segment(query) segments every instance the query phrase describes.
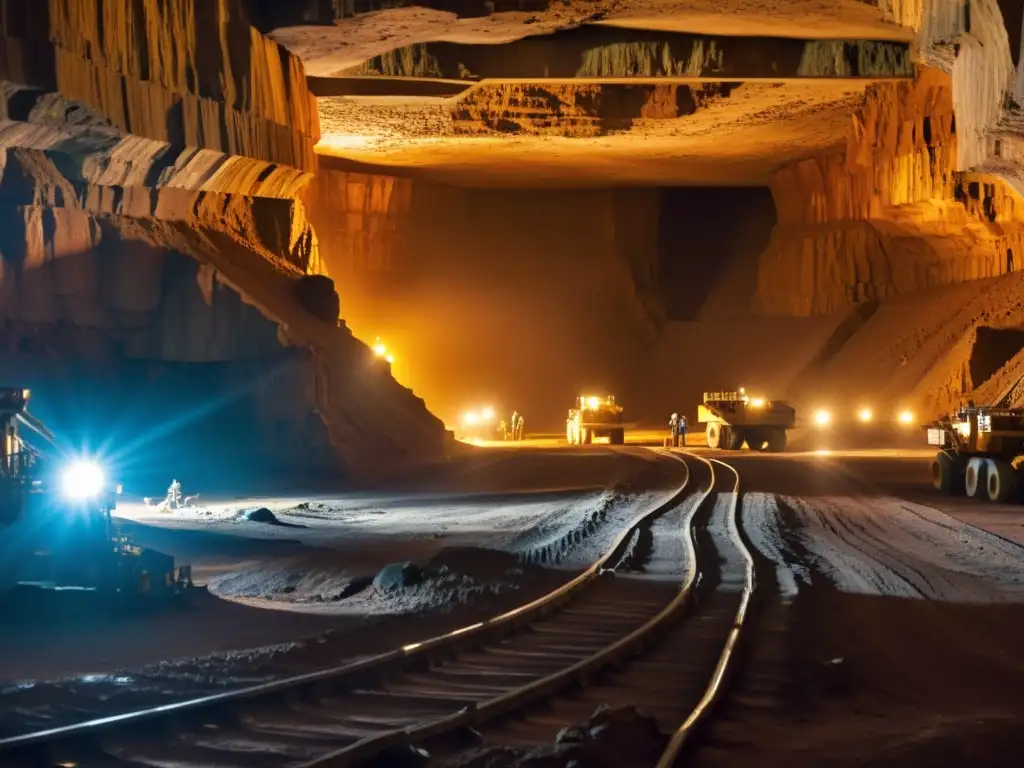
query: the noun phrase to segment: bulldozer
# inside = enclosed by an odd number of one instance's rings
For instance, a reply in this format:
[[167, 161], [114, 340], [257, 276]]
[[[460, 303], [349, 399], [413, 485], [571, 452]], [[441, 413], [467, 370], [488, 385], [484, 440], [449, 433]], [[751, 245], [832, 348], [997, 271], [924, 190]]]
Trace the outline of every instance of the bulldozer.
[[743, 388], [737, 391], [704, 393], [702, 404], [698, 406], [698, 422], [705, 424], [707, 446], [713, 449], [740, 450], [745, 442], [751, 450], [765, 450], [771, 452], [780, 452], [785, 450], [787, 443], [787, 431], [795, 426], [795, 409], [783, 401], [773, 401], [758, 397], [749, 397]]
[[[134, 545], [127, 536], [122, 535], [112, 516], [121, 488], [109, 479], [100, 461], [86, 457], [64, 457], [53, 434], [27, 410], [31, 391], [21, 388], [0, 388], [0, 597], [17, 605], [43, 605], [59, 596], [88, 594], [91, 599], [118, 610], [139, 607], [179, 596], [192, 586], [190, 566], [176, 566], [173, 556]], [[29, 430], [52, 450], [45, 453], [32, 447], [22, 436], [21, 428]], [[24, 601], [11, 597], [27, 592]]]
[[617, 404], [614, 397], [578, 396], [574, 408], [569, 410], [566, 422], [566, 441], [571, 445], [591, 444], [596, 439], [607, 439], [610, 444], [624, 445], [625, 427], [623, 420], [623, 408]]

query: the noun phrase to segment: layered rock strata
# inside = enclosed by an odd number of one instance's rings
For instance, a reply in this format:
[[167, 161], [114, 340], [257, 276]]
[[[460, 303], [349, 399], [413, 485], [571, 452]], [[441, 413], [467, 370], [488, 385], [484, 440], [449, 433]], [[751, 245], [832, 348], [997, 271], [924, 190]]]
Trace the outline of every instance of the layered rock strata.
[[475, 135], [492, 133], [591, 137], [632, 128], [636, 120], [671, 120], [693, 114], [715, 100], [726, 97], [739, 83], [701, 83], [692, 85], [521, 85], [515, 84], [485, 85], [470, 91], [453, 109], [453, 132], [458, 135]]

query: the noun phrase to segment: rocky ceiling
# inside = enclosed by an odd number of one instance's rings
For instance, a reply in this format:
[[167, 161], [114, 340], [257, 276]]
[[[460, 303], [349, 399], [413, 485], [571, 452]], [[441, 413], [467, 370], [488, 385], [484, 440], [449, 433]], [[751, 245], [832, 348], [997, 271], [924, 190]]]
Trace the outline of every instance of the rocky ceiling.
[[420, 176], [468, 186], [535, 186], [766, 184], [772, 172], [785, 163], [843, 146], [851, 118], [871, 83], [912, 78], [914, 29], [893, 23], [892, 13], [862, 0], [622, 0], [429, 0], [371, 13], [357, 12], [386, 4], [345, 0], [333, 3], [333, 25], [280, 27], [272, 35], [302, 58], [318, 101], [323, 138], [317, 148], [325, 167]]

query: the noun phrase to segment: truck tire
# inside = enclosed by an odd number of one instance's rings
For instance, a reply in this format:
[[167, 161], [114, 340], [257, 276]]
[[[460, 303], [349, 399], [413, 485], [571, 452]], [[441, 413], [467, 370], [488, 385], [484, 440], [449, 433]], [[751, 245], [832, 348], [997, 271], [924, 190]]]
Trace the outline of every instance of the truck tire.
[[776, 453], [785, 452], [787, 445], [787, 432], [783, 429], [773, 429], [768, 431], [766, 444], [768, 452]]
[[765, 430], [756, 428], [748, 428], [744, 431], [746, 444], [751, 451], [761, 451], [765, 449], [767, 441], [767, 433]]
[[706, 430], [706, 441], [709, 448], [714, 449], [719, 449], [722, 444], [723, 432], [723, 425], [716, 423], [708, 423]]
[[610, 444], [620, 445], [624, 444], [624, 430], [620, 429], [616, 429], [611, 431], [609, 435], [609, 440]]
[[944, 451], [940, 451], [932, 462], [931, 470], [933, 486], [944, 495], [959, 495], [965, 493], [965, 468], [962, 461], [958, 461]]
[[974, 498], [978, 498], [985, 495], [987, 486], [986, 477], [988, 468], [986, 459], [977, 457], [973, 457], [968, 461], [965, 473], [965, 489], [967, 496]]
[[581, 443], [588, 445], [592, 444], [593, 436], [592, 430], [584, 428], [581, 428]]
[[991, 501], [1001, 503], [1007, 502], [1015, 495], [1017, 488], [1017, 478], [1015, 470], [1009, 463], [999, 460], [987, 460], [986, 487], [987, 496]]
[[733, 427], [729, 427], [726, 436], [725, 447], [729, 450], [737, 451], [742, 448], [745, 438], [745, 430], [740, 428]]

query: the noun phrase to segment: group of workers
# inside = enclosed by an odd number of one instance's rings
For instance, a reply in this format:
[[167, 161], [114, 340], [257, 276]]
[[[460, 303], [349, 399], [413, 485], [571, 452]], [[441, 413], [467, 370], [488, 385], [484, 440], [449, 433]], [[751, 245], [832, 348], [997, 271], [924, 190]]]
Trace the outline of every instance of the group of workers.
[[499, 433], [501, 433], [506, 443], [510, 438], [514, 441], [520, 441], [524, 439], [524, 421], [523, 416], [516, 411], [513, 411], [510, 423], [508, 423], [504, 420], [500, 421], [498, 428]]
[[687, 428], [687, 421], [685, 416], [677, 413], [672, 413], [669, 422], [671, 438], [671, 447], [680, 447], [686, 445]]

